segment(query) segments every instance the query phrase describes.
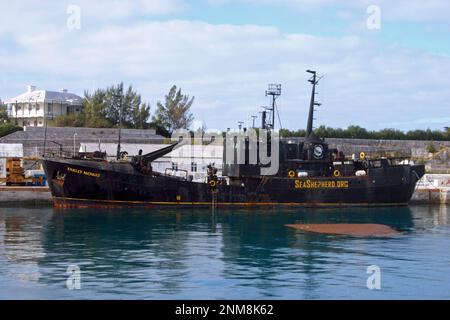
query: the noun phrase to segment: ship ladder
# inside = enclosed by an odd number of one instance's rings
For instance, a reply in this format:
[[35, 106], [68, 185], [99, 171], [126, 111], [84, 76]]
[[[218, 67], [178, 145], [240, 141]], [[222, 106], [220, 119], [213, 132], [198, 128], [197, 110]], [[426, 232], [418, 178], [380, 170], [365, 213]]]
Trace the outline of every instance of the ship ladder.
[[214, 215], [217, 207], [218, 197], [218, 190], [216, 189], [217, 190], [212, 190], [212, 209]]

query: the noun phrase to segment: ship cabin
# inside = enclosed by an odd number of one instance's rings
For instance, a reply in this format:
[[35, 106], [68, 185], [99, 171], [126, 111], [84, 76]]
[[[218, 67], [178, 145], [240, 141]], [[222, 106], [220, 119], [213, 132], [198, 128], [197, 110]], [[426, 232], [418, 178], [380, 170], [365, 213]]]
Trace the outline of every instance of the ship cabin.
[[[316, 107], [322, 105], [315, 100], [317, 86], [321, 78], [317, 76], [315, 71], [307, 70], [313, 76], [309, 81], [312, 85], [311, 100], [305, 138], [281, 138], [279, 142], [279, 157], [275, 161], [278, 171], [268, 175], [274, 177], [304, 178], [309, 177], [334, 177], [334, 178], [375, 174], [401, 166], [401, 162], [406, 157], [396, 156], [392, 157], [380, 156], [380, 155], [369, 158], [363, 151], [349, 158], [340, 150], [329, 147], [325, 140], [315, 135], [313, 128], [314, 112]], [[260, 158], [266, 154], [268, 158], [272, 159], [273, 166], [274, 160], [270, 153], [272, 149], [270, 145], [270, 138], [267, 147], [260, 153], [260, 149], [266, 144], [260, 140], [252, 145], [250, 137], [245, 135], [246, 130], [244, 127], [244, 139], [246, 143], [224, 139], [223, 175], [229, 177], [231, 181], [238, 181], [242, 178], [261, 178], [263, 169], [271, 165], [264, 165]], [[266, 122], [266, 111], [263, 112], [261, 129], [273, 129], [275, 123], [274, 119], [275, 109], [275, 97], [281, 93], [281, 88], [277, 86], [278, 92], [273, 97], [271, 124]], [[229, 159], [238, 159], [241, 154], [242, 161], [230, 163]], [[226, 151], [235, 153], [232, 158], [228, 156]], [[269, 85], [269, 94], [274, 92]], [[229, 143], [233, 144], [230, 149], [226, 147]]]

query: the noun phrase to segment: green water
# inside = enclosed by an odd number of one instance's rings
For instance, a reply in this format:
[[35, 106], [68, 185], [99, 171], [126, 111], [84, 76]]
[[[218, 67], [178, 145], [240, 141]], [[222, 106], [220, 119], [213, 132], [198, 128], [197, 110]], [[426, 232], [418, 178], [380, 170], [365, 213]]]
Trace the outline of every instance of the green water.
[[[412, 206], [408, 208], [251, 210], [219, 210], [214, 217], [209, 210], [70, 210], [62, 211], [47, 207], [35, 208], [16, 207], [0, 208], [0, 299], [7, 299], [208, 299], [342, 299], [450, 298], [450, 227], [447, 207]], [[336, 236], [305, 233], [286, 228], [285, 224], [298, 223], [378, 223], [388, 225], [402, 232], [400, 236], [383, 238]], [[381, 290], [367, 288], [367, 266], [378, 265], [381, 272]], [[80, 268], [80, 290], [70, 290], [67, 286], [67, 269], [71, 264]]]

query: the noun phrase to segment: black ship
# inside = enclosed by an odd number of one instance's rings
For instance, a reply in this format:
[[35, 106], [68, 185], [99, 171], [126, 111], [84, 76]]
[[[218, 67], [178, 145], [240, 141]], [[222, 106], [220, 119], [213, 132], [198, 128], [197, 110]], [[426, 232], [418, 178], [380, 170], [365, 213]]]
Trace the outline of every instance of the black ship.
[[[271, 142], [279, 144], [279, 163], [278, 170], [270, 175], [261, 174], [267, 165], [262, 162], [259, 156], [253, 163], [250, 158], [251, 145], [247, 139], [244, 144], [245, 158], [241, 163], [229, 163], [225, 161], [227, 152], [237, 152], [238, 146], [225, 139], [224, 152], [223, 176], [217, 177], [217, 168], [209, 165], [207, 177], [204, 182], [195, 182], [187, 175], [183, 177], [152, 171], [152, 162], [178, 148], [178, 142], [149, 154], [135, 156], [128, 160], [120, 159], [109, 161], [102, 155], [97, 153], [94, 157], [43, 157], [42, 162], [52, 194], [55, 206], [64, 208], [71, 207], [125, 207], [142, 206], [146, 207], [163, 206], [238, 206], [242, 207], [267, 206], [374, 206], [405, 205], [410, 201], [418, 180], [426, 173], [423, 165], [402, 164], [399, 158], [391, 157], [369, 157], [362, 152], [355, 157], [349, 159], [339, 150], [330, 148], [326, 141], [316, 136], [313, 129], [316, 88], [319, 80], [315, 71], [308, 70], [311, 75], [312, 92], [305, 138], [300, 141], [282, 140], [273, 142], [269, 132], [269, 154]], [[267, 124], [264, 112], [261, 129], [274, 129], [275, 108], [273, 104], [272, 113], [272, 124]], [[261, 141], [257, 141], [256, 148], [262, 148]], [[273, 96], [274, 103], [276, 93], [270, 92]]]

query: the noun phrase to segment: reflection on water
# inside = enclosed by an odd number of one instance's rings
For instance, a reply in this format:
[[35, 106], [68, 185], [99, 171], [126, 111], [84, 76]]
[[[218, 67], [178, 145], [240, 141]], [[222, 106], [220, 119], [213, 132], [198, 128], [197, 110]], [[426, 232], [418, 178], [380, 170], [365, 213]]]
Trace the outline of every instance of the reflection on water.
[[[60, 211], [52, 208], [0, 208], [0, 298], [77, 298], [98, 299], [107, 298], [130, 299], [255, 299], [414, 298], [449, 298], [450, 234], [446, 206], [436, 207], [419, 206], [395, 208], [250, 210], [219, 210], [214, 220], [208, 210], [73, 210]], [[305, 224], [330, 223], [373, 223], [387, 225], [403, 233], [400, 237], [384, 238], [359, 238], [299, 232], [284, 226], [293, 223]], [[367, 268], [371, 265], [379, 265], [382, 271], [382, 290], [372, 291], [366, 288]], [[81, 290], [71, 291], [66, 288], [67, 267], [74, 264], [81, 268]]]

